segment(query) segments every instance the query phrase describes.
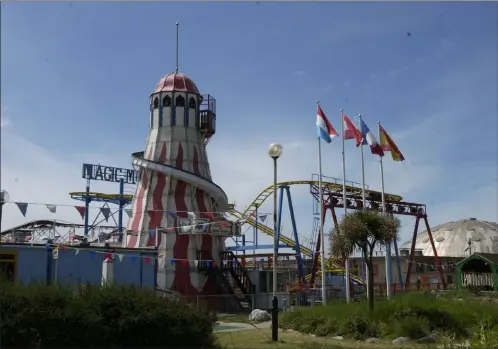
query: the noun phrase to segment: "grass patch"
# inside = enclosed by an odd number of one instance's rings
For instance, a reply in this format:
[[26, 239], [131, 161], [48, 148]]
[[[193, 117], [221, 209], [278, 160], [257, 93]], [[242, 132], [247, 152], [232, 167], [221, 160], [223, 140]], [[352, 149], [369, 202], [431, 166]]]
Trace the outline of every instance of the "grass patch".
[[369, 311], [366, 302], [362, 302], [350, 304], [340, 303], [331, 303], [326, 307], [300, 308], [282, 315], [278, 325], [283, 329], [291, 329], [302, 333], [325, 337], [339, 335], [349, 339], [362, 340], [372, 337], [389, 340], [399, 337], [408, 337], [416, 340], [433, 333], [438, 333], [442, 337], [449, 337], [456, 341], [460, 341], [473, 336], [483, 328], [487, 331], [495, 327], [498, 322], [498, 304], [492, 300], [485, 301], [468, 298], [462, 299], [456, 299], [452, 297], [439, 298], [435, 295], [431, 294], [412, 293], [396, 297], [389, 301], [377, 301], [373, 311]]
[[410, 343], [402, 345], [394, 345], [389, 342], [384, 341], [377, 343], [369, 343], [360, 341], [348, 340], [339, 340], [328, 337], [320, 337], [301, 334], [297, 332], [279, 332], [279, 342], [271, 342], [271, 329], [253, 329], [251, 330], [245, 330], [230, 332], [224, 332], [215, 334], [220, 347], [228, 349], [299, 349], [365, 349], [379, 349], [383, 348], [390, 349], [414, 349], [423, 348], [427, 349], [436, 348], [436, 345], [429, 344], [421, 345]]

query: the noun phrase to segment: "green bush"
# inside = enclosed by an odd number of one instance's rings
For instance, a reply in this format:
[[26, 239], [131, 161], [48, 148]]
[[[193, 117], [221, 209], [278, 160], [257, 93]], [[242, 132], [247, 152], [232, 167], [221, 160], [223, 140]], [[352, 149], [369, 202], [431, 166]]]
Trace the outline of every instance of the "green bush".
[[214, 347], [213, 325], [216, 321], [215, 317], [206, 310], [197, 308], [177, 299], [160, 297], [151, 291], [126, 287], [104, 287], [82, 286], [75, 290], [63, 287], [39, 285], [11, 285], [3, 283], [0, 287], [0, 305], [2, 314], [2, 343], [7, 348], [40, 348], [57, 347], [72, 348], [109, 347], [128, 348], [132, 347], [151, 348], [207, 348]]
[[498, 324], [498, 304], [493, 299], [485, 300], [467, 297], [463, 299], [450, 296], [439, 298], [434, 294], [412, 293], [398, 296], [389, 301], [378, 301], [373, 311], [368, 310], [366, 302], [348, 304], [341, 302], [333, 302], [324, 307], [319, 306], [307, 308], [298, 308], [291, 312], [284, 313], [280, 319], [279, 327], [322, 336], [332, 336], [339, 335], [353, 339], [365, 339], [370, 337], [387, 338], [391, 339], [402, 336], [417, 339], [433, 333], [439, 333], [445, 336], [450, 336], [460, 341], [471, 336], [476, 332], [489, 334], [488, 337], [494, 337], [498, 330], [498, 326], [492, 326], [477, 328], [477, 324]]

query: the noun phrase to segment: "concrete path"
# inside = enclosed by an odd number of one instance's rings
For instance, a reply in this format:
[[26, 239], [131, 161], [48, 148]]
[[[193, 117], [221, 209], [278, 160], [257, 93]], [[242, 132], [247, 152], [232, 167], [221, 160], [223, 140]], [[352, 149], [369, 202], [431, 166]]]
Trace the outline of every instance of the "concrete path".
[[233, 331], [248, 330], [258, 328], [256, 329], [269, 328], [271, 325], [271, 321], [267, 321], [261, 323], [253, 324], [233, 322], [217, 322], [214, 327], [214, 332], [226, 332]]

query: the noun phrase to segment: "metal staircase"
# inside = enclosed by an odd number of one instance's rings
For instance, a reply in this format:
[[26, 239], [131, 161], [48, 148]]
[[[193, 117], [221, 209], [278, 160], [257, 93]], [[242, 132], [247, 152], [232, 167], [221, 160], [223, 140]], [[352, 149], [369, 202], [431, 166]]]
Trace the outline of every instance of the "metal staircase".
[[220, 254], [222, 265], [221, 270], [232, 290], [234, 295], [238, 300], [241, 308], [252, 309], [252, 295], [254, 295], [256, 290], [254, 285], [249, 278], [247, 271], [237, 258], [237, 256], [231, 251], [222, 251]]

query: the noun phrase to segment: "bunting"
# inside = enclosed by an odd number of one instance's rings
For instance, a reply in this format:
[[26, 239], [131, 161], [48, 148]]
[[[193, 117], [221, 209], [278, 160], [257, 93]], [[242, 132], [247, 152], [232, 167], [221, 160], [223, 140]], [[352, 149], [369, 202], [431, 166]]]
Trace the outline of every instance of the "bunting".
[[84, 219], [86, 211], [86, 207], [84, 206], [74, 206], [75, 208], [81, 216], [82, 219]]
[[56, 209], [57, 207], [56, 205], [46, 204], [47, 209], [52, 213], [56, 213]]
[[102, 214], [103, 215], [106, 222], [108, 222], [110, 215], [110, 208], [106, 207], [103, 207], [100, 209]]
[[25, 203], [16, 202], [16, 204], [21, 213], [25, 218], [26, 216], [28, 205], [29, 204]]

